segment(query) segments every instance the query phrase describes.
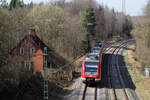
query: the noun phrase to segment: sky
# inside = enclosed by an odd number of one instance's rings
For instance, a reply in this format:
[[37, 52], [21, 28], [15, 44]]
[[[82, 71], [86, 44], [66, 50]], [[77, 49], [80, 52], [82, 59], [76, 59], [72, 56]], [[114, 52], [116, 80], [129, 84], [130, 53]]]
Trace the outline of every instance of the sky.
[[[126, 0], [126, 8], [125, 6], [126, 10], [126, 14], [130, 15], [131, 16], [139, 16], [143, 14], [143, 9], [146, 5], [148, 0]], [[104, 6], [108, 6], [110, 8], [114, 8], [116, 12], [117, 10], [118, 12], [122, 11], [122, 0], [96, 0], [99, 4], [103, 4]], [[26, 3], [28, 3], [32, 1], [32, 2], [37, 3], [43, 2], [47, 3], [51, 0], [22, 0]], [[10, 0], [6, 0], [9, 2], [10, 2]]]
[[[138, 16], [143, 14], [143, 10], [146, 5], [148, 0], [128, 0], [124, 1], [127, 3], [125, 3], [126, 7], [125, 5], [126, 14], [133, 16]], [[120, 12], [121, 10], [122, 12], [122, 0], [95, 0], [102, 4], [103, 3], [106, 7], [106, 5], [111, 8], [114, 8], [115, 10]]]

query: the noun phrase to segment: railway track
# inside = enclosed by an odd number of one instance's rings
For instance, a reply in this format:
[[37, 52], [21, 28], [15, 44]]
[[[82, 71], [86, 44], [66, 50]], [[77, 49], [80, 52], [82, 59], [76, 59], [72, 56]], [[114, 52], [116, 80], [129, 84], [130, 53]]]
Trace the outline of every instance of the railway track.
[[[112, 50], [112, 54], [110, 56], [108, 60], [109, 60], [108, 71], [108, 78], [109, 76], [108, 81], [109, 86], [111, 89], [110, 94], [112, 94], [111, 97], [112, 95], [111, 99], [112, 98], [111, 100], [136, 100], [134, 99], [129, 99], [129, 96], [127, 94], [127, 89], [126, 91], [125, 86], [120, 70], [118, 64], [118, 56], [121, 49], [121, 48], [126, 47], [127, 47], [129, 42], [133, 42], [132, 40], [130, 41], [126, 41], [122, 43], [116, 48]], [[114, 76], [112, 75], [115, 75], [115, 77], [118, 77], [114, 80]], [[118, 81], [118, 82], [113, 83], [115, 82], [112, 81]], [[117, 86], [117, 87], [115, 86], [116, 84]], [[115, 55], [117, 56], [112, 56]], [[115, 72], [112, 72], [113, 71]], [[116, 89], [117, 88], [119, 89]]]
[[[102, 72], [102, 80], [96, 86], [92, 87], [85, 84], [80, 84], [82, 85], [80, 90], [80, 94], [79, 98], [75, 98], [71, 100], [140, 100], [138, 99], [137, 99], [135, 94], [131, 92], [134, 92], [132, 91], [128, 91], [126, 88], [125, 80], [126, 81], [128, 81], [124, 78], [126, 78], [126, 75], [122, 75], [120, 70], [122, 70], [118, 64], [119, 62], [119, 55], [122, 55], [124, 49], [122, 48], [126, 48], [129, 44], [133, 42], [133, 40], [127, 40], [129, 41], [124, 41], [114, 44], [108, 45], [107, 49], [105, 49], [105, 53], [103, 58], [104, 64], [103, 63], [104, 68]], [[68, 98], [67, 100], [69, 100]]]
[[[102, 83], [102, 84], [106, 82], [100, 82], [101, 83], [95, 84], [95, 86], [90, 86], [86, 84], [84, 87], [84, 91], [81, 91], [83, 94], [79, 100], [101, 100], [101, 99], [103, 100], [105, 97], [104, 95], [102, 99], [101, 96], [99, 96], [99, 95], [102, 90], [103, 94], [108, 91], [106, 91], [107, 89], [103, 89], [104, 90], [100, 89], [101, 87], [100, 88], [98, 84]], [[109, 49], [105, 49], [104, 52], [106, 52], [109, 51], [110, 48]], [[107, 46], [110, 47], [110, 45]], [[108, 77], [105, 75], [105, 77]], [[106, 59], [105, 59], [106, 60]], [[106, 97], [107, 97], [107, 96]]]
[[84, 90], [82, 91], [83, 93], [83, 94], [80, 99], [79, 97], [79, 100], [97, 100], [97, 87], [95, 86], [87, 85], [87, 83], [84, 87]]
[[[112, 54], [108, 56], [111, 56], [107, 58], [108, 57], [104, 57], [104, 60], [109, 60], [109, 64], [108, 62], [107, 65], [106, 64], [105, 62], [106, 67], [107, 66], [108, 66], [108, 73], [107, 71], [104, 75], [105, 78], [108, 78], [107, 82], [106, 79], [104, 83], [103, 81], [103, 84], [107, 84], [106, 88], [104, 89], [103, 93], [105, 93], [105, 96], [103, 97], [99, 97], [104, 99], [101, 100], [129, 100], [125, 90], [124, 88], [121, 89], [123, 96], [126, 99], [121, 98], [123, 99], [119, 99], [118, 96], [118, 95], [115, 88], [113, 86], [111, 74], [112, 66], [112, 55], [116, 54], [120, 51], [121, 47], [123, 47], [125, 45], [126, 47], [127, 43], [126, 41], [124, 44], [124, 42], [120, 44], [116, 47], [118, 48], [114, 48], [109, 45], [110, 49], [109, 47], [106, 51], [105, 49], [105, 52]], [[97, 86], [93, 88], [89, 87], [86, 85], [85, 85], [83, 93], [82, 99], [78, 99], [81, 100], [99, 100], [98, 97], [99, 94], [97, 93], [99, 93], [98, 90], [102, 91], [101, 86], [100, 89], [98, 84]], [[122, 84], [121, 79], [119, 78], [120, 85], [122, 85], [119, 87], [123, 87]], [[88, 93], [89, 89], [91, 93]], [[117, 62], [116, 60], [115, 64]], [[117, 60], [119, 59], [114, 59]], [[120, 76], [119, 74], [118, 77]], [[119, 73], [118, 71], [117, 73]], [[92, 95], [94, 96], [91, 96]]]
[[[103, 85], [107, 82], [104, 82], [108, 80], [103, 80], [99, 83], [97, 83], [99, 84], [94, 87], [91, 87], [87, 85], [84, 86], [84, 90], [80, 92], [84, 93], [83, 94], [80, 98], [79, 100], [101, 100], [99, 99], [106, 100], [110, 100], [109, 91], [108, 90], [108, 84], [106, 84], [107, 86], [105, 86]], [[109, 52], [114, 50], [111, 48], [106, 49], [104, 52]], [[104, 73], [104, 79], [108, 78], [107, 77], [107, 74], [109, 73], [106, 73], [108, 72]], [[99, 96], [99, 94], [101, 91], [103, 95], [104, 94], [103, 96]], [[107, 60], [107, 57], [104, 57], [104, 60]], [[101, 86], [104, 86], [103, 90], [101, 87]], [[108, 47], [111, 47], [111, 45], [108, 45]], [[101, 85], [100, 87], [99, 85], [100, 83]], [[109, 87], [111, 87], [110, 85]], [[106, 63], [105, 64], [106, 66]]]
[[[129, 100], [129, 99], [126, 93], [124, 83], [121, 76], [120, 71], [118, 68], [119, 68], [117, 59], [118, 57], [118, 52], [119, 52], [122, 47], [126, 46], [128, 42], [127, 42], [120, 44], [120, 46], [114, 50], [112, 54], [115, 55], [117, 55], [115, 58], [114, 56], [115, 60], [113, 61], [115, 61], [114, 65], [112, 61], [111, 64], [112, 64], [110, 69], [113, 70], [115, 70], [118, 78], [117, 78], [119, 82], [120, 86], [119, 88], [121, 88], [121, 89], [117, 91], [116, 89], [113, 89], [114, 99], [112, 100], [120, 100], [122, 97], [122, 100]], [[111, 84], [113, 88], [113, 82], [112, 81], [113, 81], [111, 77], [110, 79], [111, 79]], [[112, 73], [110, 71], [109, 69], [109, 73]], [[113, 59], [113, 56], [112, 57], [111, 59]], [[110, 76], [112, 76], [111, 74]]]
[[129, 85], [132, 85], [127, 83], [130, 83], [132, 79], [129, 80], [128, 78], [129, 74], [128, 75], [127, 71], [122, 71], [126, 73], [121, 74], [122, 69], [123, 70], [127, 70], [126, 67], [127, 66], [122, 65], [124, 66], [120, 65], [119, 64], [119, 55], [123, 55], [123, 50], [120, 49], [125, 48], [127, 48], [130, 43], [132, 44], [134, 41], [132, 41], [130, 42], [126, 45], [124, 45], [119, 49], [118, 49], [117, 53], [116, 60], [115, 60], [117, 65], [116, 68], [117, 66], [117, 71], [118, 71], [122, 86], [123, 86], [123, 91], [125, 96], [126, 94], [126, 97], [129, 97], [125, 100], [139, 100], [138, 96], [136, 94], [133, 90], [125, 88], [127, 87], [125, 86], [130, 86], [131, 89], [133, 87]]

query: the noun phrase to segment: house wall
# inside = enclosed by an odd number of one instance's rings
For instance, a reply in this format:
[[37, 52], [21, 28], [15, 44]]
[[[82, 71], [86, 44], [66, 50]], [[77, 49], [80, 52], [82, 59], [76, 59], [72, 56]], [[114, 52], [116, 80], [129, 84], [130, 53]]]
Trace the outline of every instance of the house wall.
[[[12, 63], [18, 63], [18, 64], [24, 61], [33, 61], [34, 65], [33, 63], [34, 67], [33, 65], [34, 72], [41, 72], [43, 69], [43, 51], [30, 39], [26, 39], [22, 41], [13, 51], [11, 55], [12, 59]], [[35, 54], [33, 57], [30, 53], [30, 48], [35, 48]], [[20, 55], [20, 48], [24, 48], [24, 55]]]
[[43, 69], [43, 61], [44, 63], [43, 57], [43, 53], [41, 49], [37, 49], [35, 55], [37, 56], [34, 56], [31, 58], [33, 62], [34, 60], [34, 71], [37, 72], [41, 72]]

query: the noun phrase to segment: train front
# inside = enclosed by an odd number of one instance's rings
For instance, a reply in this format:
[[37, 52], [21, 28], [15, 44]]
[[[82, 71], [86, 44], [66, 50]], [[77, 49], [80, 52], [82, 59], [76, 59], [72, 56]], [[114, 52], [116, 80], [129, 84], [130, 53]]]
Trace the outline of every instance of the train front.
[[96, 83], [100, 81], [101, 79], [101, 64], [99, 60], [99, 56], [97, 60], [94, 56], [94, 59], [90, 57], [86, 56], [88, 57], [85, 57], [82, 63], [82, 67], [81, 78], [84, 84], [85, 83]]

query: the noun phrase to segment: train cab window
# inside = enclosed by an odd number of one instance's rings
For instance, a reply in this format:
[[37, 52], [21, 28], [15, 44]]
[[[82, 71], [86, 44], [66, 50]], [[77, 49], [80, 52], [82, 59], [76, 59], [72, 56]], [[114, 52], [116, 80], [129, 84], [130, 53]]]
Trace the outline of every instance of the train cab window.
[[85, 62], [85, 72], [97, 72], [98, 66], [98, 62]]
[[88, 55], [87, 57], [94, 60], [99, 60], [99, 56], [95, 55]]

